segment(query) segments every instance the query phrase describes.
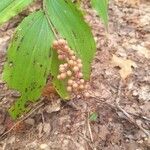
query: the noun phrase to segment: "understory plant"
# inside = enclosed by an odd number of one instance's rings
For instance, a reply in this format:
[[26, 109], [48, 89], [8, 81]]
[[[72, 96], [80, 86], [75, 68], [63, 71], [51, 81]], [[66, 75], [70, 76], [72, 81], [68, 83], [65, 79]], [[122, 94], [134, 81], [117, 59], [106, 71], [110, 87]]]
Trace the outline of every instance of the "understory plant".
[[[32, 102], [36, 102], [40, 98], [43, 88], [46, 84], [47, 80], [50, 75], [51, 81], [53, 85], [57, 92], [63, 100], [69, 99], [72, 91], [77, 91], [73, 89], [79, 88], [79, 91], [84, 89], [84, 83], [89, 79], [90, 75], [91, 63], [93, 59], [96, 49], [95, 42], [90, 28], [84, 20], [84, 16], [80, 7], [70, 0], [43, 0], [41, 9], [28, 15], [23, 20], [18, 26], [9, 45], [7, 52], [7, 59], [5, 65], [4, 64], [3, 78], [11, 89], [17, 90], [21, 95], [11, 107], [8, 111], [14, 120], [30, 109], [28, 105]], [[6, 22], [26, 8], [30, 4], [35, 0], [2, 0], [0, 3], [0, 25]], [[100, 15], [105, 26], [107, 29], [108, 21], [108, 13], [107, 15], [108, 0], [91, 0], [91, 5], [98, 13]]]

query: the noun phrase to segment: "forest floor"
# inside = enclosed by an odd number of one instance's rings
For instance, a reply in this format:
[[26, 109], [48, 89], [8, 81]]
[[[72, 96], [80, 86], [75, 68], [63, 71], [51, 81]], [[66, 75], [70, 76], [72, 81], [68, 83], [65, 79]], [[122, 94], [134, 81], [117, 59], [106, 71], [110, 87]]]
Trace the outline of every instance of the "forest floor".
[[[10, 131], [8, 132], [15, 123], [10, 118], [7, 111], [13, 101], [18, 96], [16, 92], [9, 90], [4, 82], [0, 79], [0, 150], [38, 150], [42, 149], [47, 150], [146, 150], [150, 149], [150, 66], [150, 2], [146, 1], [142, 2], [138, 5], [132, 6], [118, 1], [112, 0], [109, 7], [109, 30], [107, 35], [99, 18], [90, 7], [88, 2], [84, 1], [83, 7], [86, 12], [86, 21], [90, 24], [97, 43], [97, 52], [92, 67], [92, 71], [90, 83], [91, 87], [90, 86], [91, 97], [87, 99], [74, 99], [68, 102], [62, 102], [57, 97], [53, 97], [53, 99], [41, 101], [35, 106], [33, 111]], [[22, 19], [30, 12], [38, 8], [38, 4], [36, 4], [0, 28], [0, 77], [1, 77], [3, 65], [6, 59], [6, 50], [15, 28]], [[90, 121], [89, 117], [92, 113], [97, 115], [94, 121]]]

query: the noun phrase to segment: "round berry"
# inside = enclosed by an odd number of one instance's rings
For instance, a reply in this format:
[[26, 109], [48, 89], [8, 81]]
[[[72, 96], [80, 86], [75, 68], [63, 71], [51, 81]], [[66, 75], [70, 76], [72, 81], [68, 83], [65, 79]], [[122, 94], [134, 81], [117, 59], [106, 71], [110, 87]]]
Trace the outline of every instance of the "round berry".
[[79, 78], [82, 78], [83, 77], [83, 73], [79, 72], [78, 75]]
[[68, 92], [71, 92], [72, 91], [72, 87], [70, 86], [68, 86], [67, 89]]
[[63, 52], [61, 50], [58, 50], [57, 52], [60, 56]]
[[73, 66], [74, 65], [74, 61], [73, 60], [69, 60], [68, 63], [69, 65]]
[[60, 64], [59, 67], [61, 68], [62, 67], [63, 69], [64, 65], [62, 64]]
[[77, 62], [75, 60], [74, 62], [74, 66], [77, 66]]
[[65, 68], [64, 67], [60, 67], [59, 70], [61, 73], [64, 72], [65, 72]]
[[80, 84], [79, 89], [83, 90], [84, 89], [84, 85], [81, 85]]
[[58, 41], [54, 41], [53, 43], [53, 47], [56, 48], [58, 45]]
[[63, 39], [59, 39], [59, 41], [58, 41], [60, 45], [66, 45], [66, 41]]
[[76, 84], [75, 82], [73, 85], [73, 88], [77, 88], [78, 86], [77, 82]]
[[84, 79], [80, 79], [80, 83], [84, 84], [83, 83], [86, 81]]
[[74, 55], [75, 54], [74, 51], [70, 50], [69, 53], [70, 55]]
[[72, 73], [69, 69], [67, 72], [68, 77], [69, 76], [73, 75], [72, 74]]
[[66, 44], [63, 49], [65, 51], [69, 51], [69, 48]]
[[77, 60], [78, 63], [82, 63], [82, 60], [80, 59]]
[[72, 56], [71, 58], [72, 60], [76, 60], [76, 56]]
[[64, 56], [62, 55], [58, 55], [58, 59], [61, 60], [65, 59], [64, 58]]
[[78, 65], [79, 68], [82, 68], [83, 65], [80, 63]]
[[63, 65], [66, 69], [68, 66], [68, 64], [66, 63]]
[[69, 79], [68, 81], [68, 85], [73, 85], [73, 80]]
[[67, 74], [66, 76], [66, 73], [61, 73], [60, 75], [60, 79], [62, 79], [62, 80], [66, 78]]
[[76, 65], [74, 68], [73, 66], [73, 71], [76, 72], [80, 71], [79, 70], [79, 69]]

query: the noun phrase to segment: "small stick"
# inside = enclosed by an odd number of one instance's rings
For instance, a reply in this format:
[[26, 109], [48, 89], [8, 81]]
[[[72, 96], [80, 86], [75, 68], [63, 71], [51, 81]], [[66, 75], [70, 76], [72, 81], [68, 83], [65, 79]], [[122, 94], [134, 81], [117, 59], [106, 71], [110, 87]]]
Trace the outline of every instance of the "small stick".
[[92, 132], [89, 120], [89, 112], [88, 114], [88, 118], [87, 122], [88, 128], [90, 135], [90, 137], [93, 144], [94, 139], [93, 141], [93, 137]]
[[118, 91], [118, 98], [116, 100], [116, 105], [119, 110], [127, 117], [129, 122], [133, 123], [134, 125], [140, 129], [149, 137], [150, 137], [150, 136], [149, 132], [145, 130], [142, 126], [138, 125], [135, 121], [131, 116], [130, 114], [126, 112], [123, 108], [122, 109], [120, 105], [119, 105], [121, 93], [122, 81], [121, 79], [120, 81]]
[[147, 121], [150, 122], [150, 118], [143, 116], [142, 117], [139, 113], [139, 115], [135, 114], [129, 112], [129, 114], [130, 114], [139, 118], [143, 118], [142, 119]]
[[83, 133], [79, 133], [80, 137], [84, 139], [90, 147], [92, 150], [96, 150], [91, 143], [91, 140], [86, 137], [83, 135], [81, 134]]

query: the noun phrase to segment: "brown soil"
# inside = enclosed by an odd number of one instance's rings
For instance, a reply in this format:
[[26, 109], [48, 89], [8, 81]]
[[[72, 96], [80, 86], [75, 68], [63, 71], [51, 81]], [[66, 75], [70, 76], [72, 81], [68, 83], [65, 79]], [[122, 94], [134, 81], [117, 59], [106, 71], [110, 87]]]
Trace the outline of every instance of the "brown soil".
[[[109, 14], [110, 18], [109, 25], [109, 31], [107, 35], [99, 18], [89, 6], [89, 3], [85, 0], [83, 6], [87, 14], [85, 18], [91, 27], [97, 43], [97, 52], [92, 67], [92, 71], [90, 85], [91, 98], [85, 99], [78, 98], [67, 102], [61, 102], [59, 98], [53, 97], [53, 100], [38, 103], [35, 108], [42, 104], [42, 106], [34, 112], [22, 122], [17, 125], [13, 130], [4, 136], [1, 136], [15, 124], [6, 113], [11, 104], [18, 95], [16, 92], [9, 90], [3, 81], [0, 79], [0, 150], [38, 150], [42, 149], [49, 150], [148, 150], [150, 147], [150, 135], [149, 131], [150, 127], [150, 62], [150, 2], [145, 1], [134, 7], [122, 2], [114, 1], [110, 1]], [[32, 6], [30, 9], [16, 17], [8, 23], [0, 28], [0, 78], [2, 74], [2, 70], [6, 57], [6, 50], [15, 28], [28, 12], [32, 11], [38, 7]], [[122, 65], [112, 63], [113, 54], [123, 60], [131, 60], [135, 65], [127, 66], [132, 69], [127, 78], [123, 80], [120, 72]], [[98, 115], [96, 121], [89, 121], [89, 115], [95, 111]]]

